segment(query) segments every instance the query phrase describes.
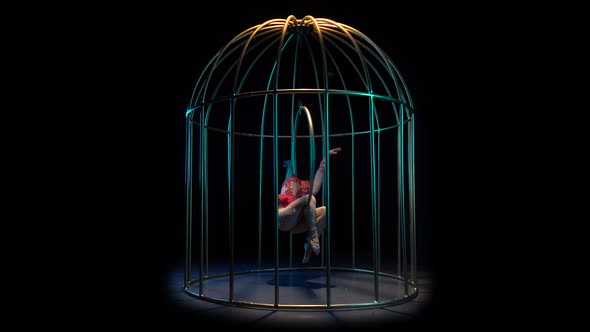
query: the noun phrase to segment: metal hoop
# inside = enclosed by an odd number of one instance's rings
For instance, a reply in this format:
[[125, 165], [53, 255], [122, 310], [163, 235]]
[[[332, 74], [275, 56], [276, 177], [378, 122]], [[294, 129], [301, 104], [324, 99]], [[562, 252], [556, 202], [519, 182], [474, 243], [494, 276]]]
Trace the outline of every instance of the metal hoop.
[[308, 126], [309, 130], [310, 144], [310, 183], [309, 194], [307, 205], [309, 206], [311, 199], [311, 194], [313, 191], [313, 186], [315, 174], [313, 173], [315, 162], [315, 153], [314, 130], [313, 123], [309, 109], [305, 106], [300, 106], [295, 118], [294, 123], [292, 123], [291, 148], [291, 164], [294, 176], [297, 176], [296, 161], [296, 137], [299, 117], [302, 111], [304, 111], [307, 117]]

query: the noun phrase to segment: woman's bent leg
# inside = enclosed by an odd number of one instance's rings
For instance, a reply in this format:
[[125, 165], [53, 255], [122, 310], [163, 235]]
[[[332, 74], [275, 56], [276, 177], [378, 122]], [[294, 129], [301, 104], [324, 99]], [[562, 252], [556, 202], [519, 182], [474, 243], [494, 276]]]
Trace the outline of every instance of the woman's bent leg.
[[307, 201], [307, 195], [294, 201], [286, 207], [282, 208], [279, 208], [279, 226], [281, 231], [292, 231], [297, 223], [298, 220], [306, 205]]
[[320, 206], [322, 207], [316, 208], [316, 220], [317, 230], [320, 237], [321, 237], [326, 226], [326, 207], [324, 206]]
[[305, 214], [306, 222], [309, 226], [309, 242], [313, 251], [318, 255], [319, 255], [320, 250], [319, 235], [316, 223], [316, 201], [315, 197], [311, 194], [311, 199], [309, 205], [305, 210]]

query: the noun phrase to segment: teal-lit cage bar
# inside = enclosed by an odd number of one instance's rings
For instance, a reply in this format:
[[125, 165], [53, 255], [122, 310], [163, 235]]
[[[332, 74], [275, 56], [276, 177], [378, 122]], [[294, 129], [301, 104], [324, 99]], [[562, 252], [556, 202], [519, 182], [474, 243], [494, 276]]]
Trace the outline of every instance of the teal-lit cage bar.
[[[187, 294], [203, 300], [230, 305], [287, 309], [296, 308], [343, 308], [400, 304], [417, 297], [416, 272], [416, 230], [414, 164], [414, 108], [407, 86], [393, 62], [371, 39], [352, 27], [324, 18], [290, 16], [285, 19], [273, 19], [247, 29], [233, 38], [212, 58], [198, 78], [186, 114], [186, 253], [184, 289]], [[326, 207], [326, 228], [321, 239], [321, 254], [307, 264], [297, 264], [300, 245], [299, 235], [280, 231], [278, 225], [278, 196], [282, 181], [280, 163], [289, 158], [303, 175], [309, 166], [309, 178], [313, 177], [317, 162], [335, 146], [344, 148], [338, 156], [327, 158], [321, 191], [317, 196], [318, 204]], [[294, 302], [284, 295], [282, 277], [312, 272], [322, 280], [323, 287], [315, 287], [313, 300]], [[364, 296], [344, 296], [339, 286], [342, 280], [355, 280], [367, 286], [359, 292]]]

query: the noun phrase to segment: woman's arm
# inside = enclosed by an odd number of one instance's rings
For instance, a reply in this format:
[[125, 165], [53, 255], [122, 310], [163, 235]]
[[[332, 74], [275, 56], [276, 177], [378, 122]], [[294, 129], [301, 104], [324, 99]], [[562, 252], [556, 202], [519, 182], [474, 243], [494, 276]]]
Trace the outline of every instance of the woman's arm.
[[[320, 163], [320, 164], [318, 168], [314, 177], [313, 190], [312, 194], [315, 195], [318, 193], [323, 181], [323, 177], [325, 168], [325, 156]], [[342, 149], [341, 147], [340, 147], [329, 150], [329, 156], [338, 154]]]

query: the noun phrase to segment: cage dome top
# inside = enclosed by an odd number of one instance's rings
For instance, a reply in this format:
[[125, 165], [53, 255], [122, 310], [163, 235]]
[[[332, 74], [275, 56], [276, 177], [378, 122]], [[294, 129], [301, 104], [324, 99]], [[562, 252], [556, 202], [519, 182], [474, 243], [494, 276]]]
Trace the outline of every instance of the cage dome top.
[[287, 95], [296, 98], [306, 95], [318, 96], [322, 98], [339, 95], [363, 97], [403, 105], [407, 112], [413, 112], [413, 106], [409, 91], [400, 72], [386, 53], [366, 35], [351, 26], [325, 18], [316, 18], [309, 15], [299, 19], [292, 15], [284, 19], [272, 19], [243, 31], [234, 37], [213, 56], [199, 76], [191, 97], [187, 114], [200, 107], [209, 107], [216, 103], [253, 97], [268, 98], [279, 95]]

